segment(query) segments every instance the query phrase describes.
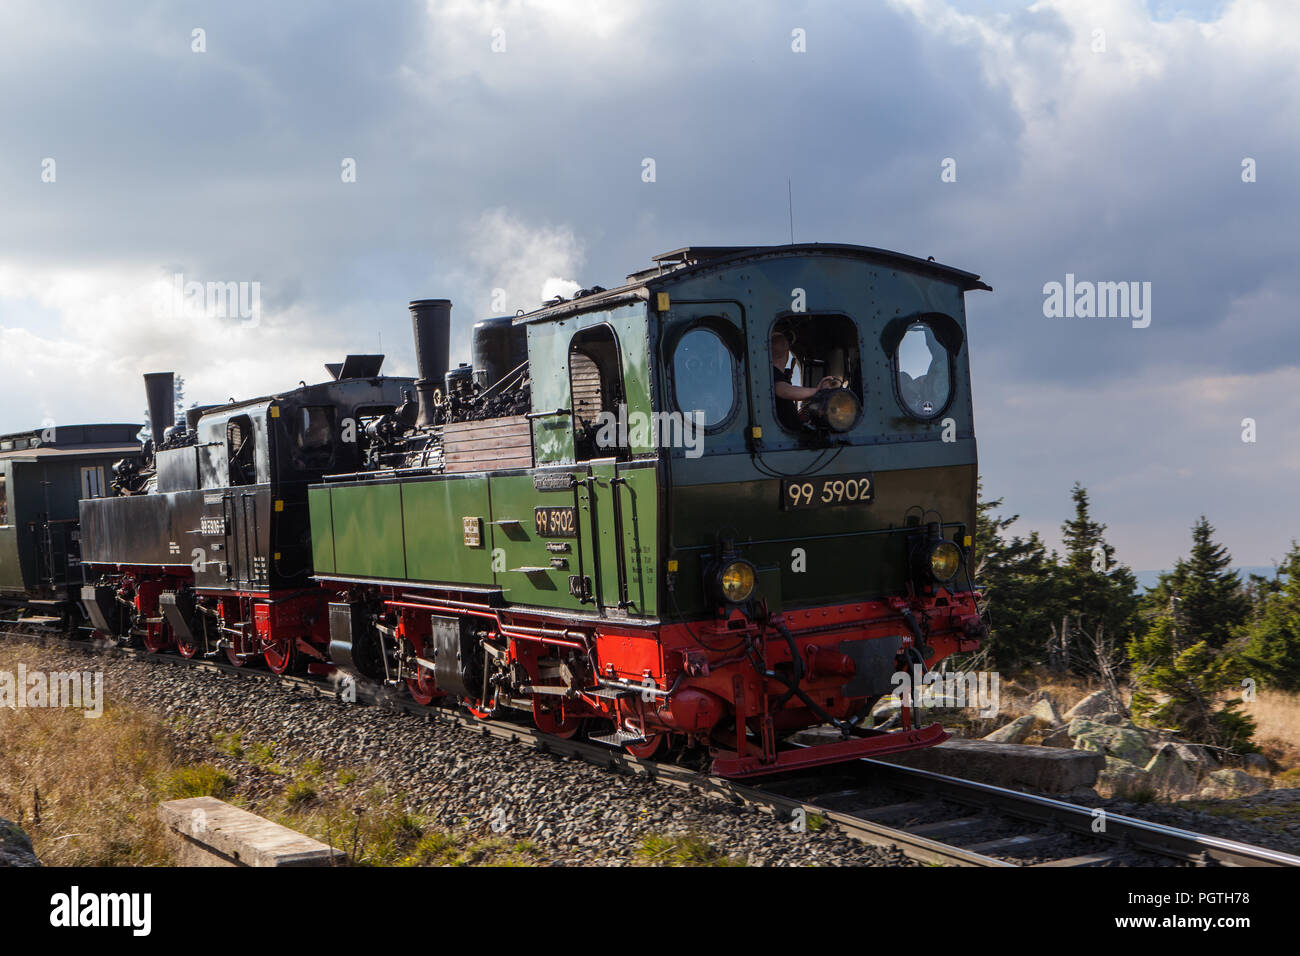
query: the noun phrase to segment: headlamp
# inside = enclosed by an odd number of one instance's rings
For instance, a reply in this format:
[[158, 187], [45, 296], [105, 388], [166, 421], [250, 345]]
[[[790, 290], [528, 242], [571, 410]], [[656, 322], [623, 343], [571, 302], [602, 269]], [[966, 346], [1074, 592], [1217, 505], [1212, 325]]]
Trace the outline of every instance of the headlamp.
[[721, 599], [732, 604], [743, 603], [753, 595], [755, 583], [755, 568], [747, 560], [737, 559], [725, 563], [717, 574], [717, 590]]

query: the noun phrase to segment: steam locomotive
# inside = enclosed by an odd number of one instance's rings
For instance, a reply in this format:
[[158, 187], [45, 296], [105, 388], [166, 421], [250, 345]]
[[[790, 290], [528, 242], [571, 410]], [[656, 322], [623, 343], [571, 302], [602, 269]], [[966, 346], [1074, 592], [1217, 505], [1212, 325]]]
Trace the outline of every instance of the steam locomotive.
[[[977, 474], [963, 293], [989, 287], [973, 274], [898, 253], [847, 244], [688, 248], [666, 253], [615, 289], [590, 288], [529, 313], [483, 320], [474, 327], [472, 363], [449, 366], [450, 301], [412, 301], [418, 379], [381, 377], [382, 356], [352, 356], [328, 369], [333, 380], [250, 401], [190, 410], [183, 425], [169, 422], [168, 377], [148, 377], [153, 436], [139, 464], [123, 463], [112, 495], [81, 501], [83, 604], [96, 629], [165, 652], [262, 662], [276, 673], [301, 668], [404, 687], [417, 702], [459, 704], [480, 717], [524, 713], [552, 735], [578, 734], [647, 757], [672, 747], [706, 754], [720, 776], [746, 777], [930, 746], [948, 737], [940, 725], [916, 726], [907, 707], [896, 730], [875, 727], [872, 712], [900, 671], [932, 668], [953, 653], [975, 650], [984, 633], [970, 576]], [[823, 725], [832, 730], [809, 747], [789, 742], [796, 731]]]

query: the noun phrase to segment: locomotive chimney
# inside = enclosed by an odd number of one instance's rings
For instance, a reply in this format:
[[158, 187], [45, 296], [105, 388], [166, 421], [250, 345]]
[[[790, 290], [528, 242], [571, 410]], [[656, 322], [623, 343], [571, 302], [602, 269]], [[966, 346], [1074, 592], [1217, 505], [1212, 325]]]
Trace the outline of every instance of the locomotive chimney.
[[144, 374], [148, 410], [153, 441], [155, 449], [162, 445], [165, 430], [175, 423], [175, 406], [174, 375], [171, 371]]
[[449, 363], [451, 301], [446, 299], [413, 300], [409, 306], [412, 315], [418, 373], [416, 384], [419, 408], [417, 426], [430, 426], [433, 422], [433, 393], [443, 382]]

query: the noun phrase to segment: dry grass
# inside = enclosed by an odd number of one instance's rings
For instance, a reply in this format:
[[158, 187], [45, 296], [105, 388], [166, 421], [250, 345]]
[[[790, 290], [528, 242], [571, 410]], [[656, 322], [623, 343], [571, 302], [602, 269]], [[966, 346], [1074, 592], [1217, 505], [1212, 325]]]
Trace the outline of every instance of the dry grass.
[[[48, 865], [157, 865], [171, 862], [172, 856], [155, 810], [159, 795], [180, 786], [189, 794], [195, 782], [178, 780], [173, 774], [184, 770], [157, 719], [110, 703], [100, 718], [87, 718], [81, 710], [0, 708], [0, 814], [19, 823], [31, 835], [38, 857]], [[20, 660], [30, 668], [39, 667], [39, 653], [31, 647], [0, 647], [0, 669], [13, 671]]]
[[[1242, 712], [1256, 721], [1254, 739], [1266, 756], [1285, 771], [1300, 769], [1300, 694], [1266, 689], [1260, 691], [1255, 701], [1242, 705]], [[1300, 781], [1292, 781], [1288, 784], [1295, 787]]]
[[[152, 713], [108, 701], [100, 718], [86, 718], [79, 709], [0, 709], [0, 816], [14, 820], [27, 832], [42, 863], [54, 866], [138, 866], [174, 864], [174, 854], [165, 828], [157, 818], [157, 805], [165, 800], [214, 795], [344, 850], [355, 865], [530, 865], [543, 855], [533, 843], [437, 827], [429, 820], [405, 811], [406, 797], [367, 780], [363, 771], [343, 767], [328, 773], [318, 760], [294, 760], [265, 743], [245, 744], [240, 730], [217, 735], [210, 762], [189, 762], [177, 751], [162, 720]], [[32, 670], [40, 666], [40, 650], [22, 645], [0, 645], [0, 670], [14, 671], [20, 661]], [[271, 775], [284, 775], [277, 793], [249, 799], [250, 779], [265, 780]]]

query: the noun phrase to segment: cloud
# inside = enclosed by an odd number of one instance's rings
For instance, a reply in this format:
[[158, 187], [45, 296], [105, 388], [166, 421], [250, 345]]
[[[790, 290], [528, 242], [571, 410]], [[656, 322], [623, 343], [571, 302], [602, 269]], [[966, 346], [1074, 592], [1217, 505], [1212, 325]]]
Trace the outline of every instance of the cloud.
[[[1084, 479], [1136, 564], [1168, 565], [1185, 547], [1187, 525], [1205, 510], [1245, 564], [1277, 556], [1300, 524], [1294, 511], [1281, 517], [1268, 481], [1294, 474], [1294, 377], [1300, 358], [1294, 243], [1300, 161], [1300, 5], [1282, 2], [893, 0], [889, 4], [554, 0], [459, 0], [337, 7], [285, 0], [270, 21], [256, 3], [231, 3], [202, 9], [14, 0], [0, 8], [0, 105], [0, 196], [0, 432], [46, 418], [139, 417], [141, 372], [174, 366], [197, 402], [286, 388], [349, 351], [387, 350], [389, 372], [412, 373], [408, 300], [438, 295], [455, 301], [453, 360], [467, 359], [469, 325], [578, 286], [614, 286], [657, 253], [685, 245], [788, 242], [787, 181], [797, 239], [885, 246], [981, 272], [997, 291], [967, 297], [977, 421], [987, 488], [1049, 533], [1067, 512], [1069, 483]], [[210, 316], [169, 325], [152, 316], [146, 290], [175, 271], [201, 280], [261, 282], [263, 322], [252, 330]], [[1133, 330], [1126, 321], [1045, 319], [1042, 286], [1072, 273], [1087, 281], [1151, 281], [1152, 326]], [[1245, 416], [1261, 423], [1255, 446], [1232, 445]], [[58, 182], [40, 181], [41, 158], [57, 158]], [[207, 53], [189, 51], [193, 27], [207, 29]], [[956, 160], [957, 182], [940, 181], [944, 158]], [[1244, 158], [1257, 162], [1257, 182], [1241, 181]], [[345, 158], [356, 161], [355, 183], [339, 176]], [[804, 30], [807, 53], [791, 49], [794, 29]], [[656, 180], [642, 180], [643, 159], [655, 159]]]

